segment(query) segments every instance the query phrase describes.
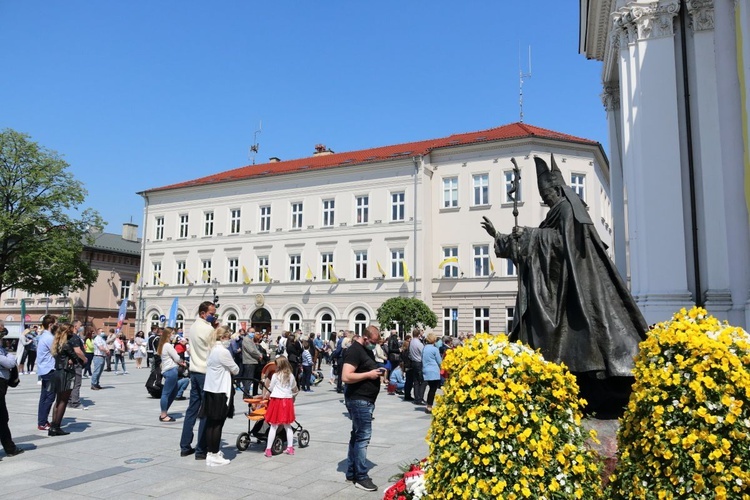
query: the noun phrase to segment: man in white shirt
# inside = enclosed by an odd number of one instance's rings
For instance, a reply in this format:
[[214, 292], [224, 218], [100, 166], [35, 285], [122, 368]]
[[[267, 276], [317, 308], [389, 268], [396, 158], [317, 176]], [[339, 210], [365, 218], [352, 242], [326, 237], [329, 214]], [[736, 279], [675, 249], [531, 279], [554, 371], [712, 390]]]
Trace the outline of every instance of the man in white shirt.
[[198, 435], [196, 447], [192, 448], [193, 430], [203, 397], [207, 359], [211, 349], [210, 340], [214, 330], [214, 323], [216, 319], [216, 307], [212, 302], [206, 301], [200, 304], [198, 311], [198, 316], [187, 333], [190, 349], [190, 399], [185, 415], [180, 443], [180, 456], [184, 457], [195, 453], [195, 460], [206, 460], [205, 421], [204, 417], [199, 420]]

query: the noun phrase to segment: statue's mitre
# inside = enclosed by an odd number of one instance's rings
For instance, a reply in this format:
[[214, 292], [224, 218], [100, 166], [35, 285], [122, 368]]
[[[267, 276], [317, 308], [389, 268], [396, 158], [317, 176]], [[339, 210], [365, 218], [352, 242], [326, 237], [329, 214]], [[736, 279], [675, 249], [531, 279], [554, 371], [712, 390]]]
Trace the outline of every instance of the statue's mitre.
[[552, 168], [550, 169], [542, 158], [534, 155], [534, 159], [536, 167], [538, 188], [541, 193], [542, 189], [553, 186], [564, 186], [565, 184], [562, 174], [558, 167], [552, 153], [551, 158], [551, 162]]

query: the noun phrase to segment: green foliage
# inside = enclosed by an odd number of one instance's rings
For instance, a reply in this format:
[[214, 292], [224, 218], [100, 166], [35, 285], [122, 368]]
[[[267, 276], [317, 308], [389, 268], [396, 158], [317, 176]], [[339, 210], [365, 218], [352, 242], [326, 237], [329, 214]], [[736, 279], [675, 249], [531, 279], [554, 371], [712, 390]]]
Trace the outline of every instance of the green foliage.
[[382, 329], [392, 329], [395, 321], [401, 326], [402, 331], [409, 332], [416, 326], [434, 328], [437, 324], [437, 317], [424, 302], [416, 298], [398, 297], [394, 297], [384, 302], [377, 312], [377, 319]]
[[22, 289], [32, 293], [59, 294], [66, 285], [71, 290], [78, 290], [94, 282], [98, 274], [82, 259], [83, 243], [91, 227], [101, 227], [102, 223], [98, 213], [89, 209], [78, 211], [87, 193], [80, 182], [67, 170], [69, 166], [56, 152], [48, 150], [31, 141], [29, 136], [9, 129], [0, 132], [0, 293], [12, 288]]

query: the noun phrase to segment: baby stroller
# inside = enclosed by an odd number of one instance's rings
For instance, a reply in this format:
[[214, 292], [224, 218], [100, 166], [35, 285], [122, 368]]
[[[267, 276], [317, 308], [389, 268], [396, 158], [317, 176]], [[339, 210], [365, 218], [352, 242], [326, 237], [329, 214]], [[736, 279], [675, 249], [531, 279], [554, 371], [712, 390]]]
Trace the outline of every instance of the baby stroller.
[[[248, 430], [239, 434], [236, 441], [236, 446], [239, 451], [246, 451], [251, 443], [251, 436], [258, 442], [266, 443], [270, 427], [265, 421], [265, 417], [268, 401], [259, 396], [254, 397], [243, 389], [243, 382], [250, 381], [256, 382], [258, 379], [234, 378], [235, 388], [243, 393], [243, 401], [248, 404], [247, 418], [248, 422]], [[308, 446], [310, 441], [310, 433], [306, 430], [296, 420], [291, 424], [293, 433], [297, 438], [299, 448], [304, 448]], [[271, 451], [273, 455], [281, 454], [292, 443], [286, 444], [286, 432], [278, 432], [271, 446]], [[264, 381], [259, 381], [262, 387], [267, 390]]]

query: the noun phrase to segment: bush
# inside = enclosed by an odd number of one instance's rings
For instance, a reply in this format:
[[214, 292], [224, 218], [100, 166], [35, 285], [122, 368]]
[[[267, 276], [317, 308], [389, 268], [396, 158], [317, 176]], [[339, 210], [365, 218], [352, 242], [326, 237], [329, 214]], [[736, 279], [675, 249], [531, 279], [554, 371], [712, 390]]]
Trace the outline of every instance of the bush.
[[750, 498], [750, 338], [744, 330], [721, 323], [701, 308], [694, 308], [687, 312], [684, 308], [668, 322], [658, 324], [641, 345], [634, 372], [636, 383], [618, 433], [619, 459], [609, 491], [610, 498], [660, 499], [665, 498]]
[[442, 397], [438, 397], [432, 412], [434, 417], [429, 433], [430, 453], [425, 475], [429, 498], [440, 499], [597, 498], [601, 496], [600, 463], [596, 454], [585, 446], [586, 435], [581, 426], [581, 401], [577, 399], [578, 388], [573, 377], [564, 366], [545, 361], [540, 354], [519, 343], [510, 343], [504, 335], [479, 334], [460, 347], [448, 351], [442, 366], [448, 373]]

